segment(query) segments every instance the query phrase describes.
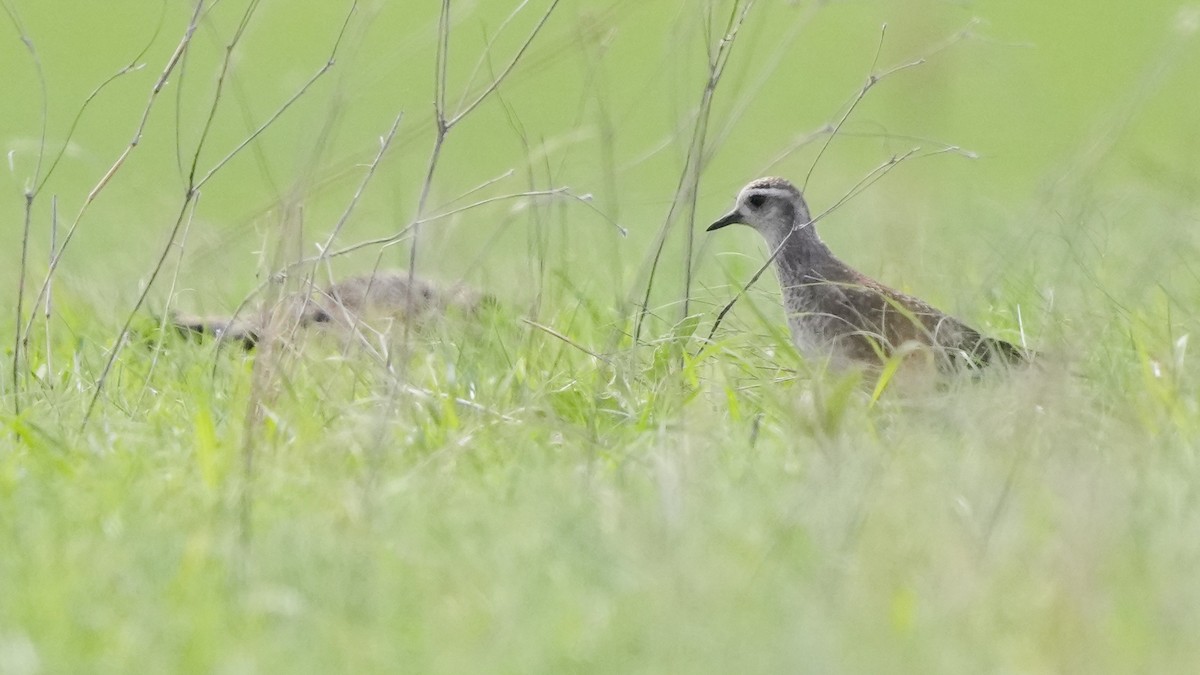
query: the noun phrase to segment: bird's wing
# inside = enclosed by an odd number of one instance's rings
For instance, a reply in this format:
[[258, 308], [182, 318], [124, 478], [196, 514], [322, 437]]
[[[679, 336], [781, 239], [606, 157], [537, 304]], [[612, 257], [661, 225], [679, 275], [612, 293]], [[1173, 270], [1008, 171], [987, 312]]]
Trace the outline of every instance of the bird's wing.
[[885, 286], [862, 276], [856, 284], [844, 284], [834, 296], [841, 305], [845, 316], [856, 316], [863, 331], [872, 335], [889, 355], [903, 345], [914, 343], [934, 348], [939, 366], [946, 370], [973, 369], [998, 361], [1017, 363], [1028, 359], [1023, 351], [1010, 343], [985, 336], [975, 329], [918, 298]]

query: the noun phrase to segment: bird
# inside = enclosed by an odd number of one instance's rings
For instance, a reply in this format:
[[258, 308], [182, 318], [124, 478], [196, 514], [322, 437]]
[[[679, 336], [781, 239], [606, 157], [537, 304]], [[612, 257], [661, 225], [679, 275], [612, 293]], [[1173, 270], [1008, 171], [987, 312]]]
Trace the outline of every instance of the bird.
[[739, 192], [733, 209], [706, 228], [710, 232], [735, 224], [749, 225], [761, 234], [771, 249], [793, 342], [805, 360], [823, 361], [836, 371], [857, 367], [878, 369], [897, 356], [903, 364], [925, 353], [941, 373], [975, 371], [994, 364], [1016, 365], [1029, 362], [1035, 354], [1003, 340], [989, 337], [920, 299], [887, 286], [858, 271], [838, 258], [818, 235], [802, 192], [788, 180], [777, 177], [763, 177], [750, 182]]
[[[204, 317], [176, 313], [170, 321], [179, 333], [215, 336], [222, 340], [238, 342], [247, 350], [254, 349], [270, 325], [280, 325], [304, 327], [323, 326], [352, 331], [362, 323], [380, 318], [419, 322], [454, 311], [473, 314], [495, 303], [494, 298], [461, 284], [440, 285], [419, 276], [410, 276], [405, 270], [383, 270], [373, 274], [350, 277], [323, 287], [316, 287], [310, 292], [299, 292], [285, 296], [279, 304], [260, 308], [246, 318], [228, 317]], [[272, 324], [281, 319], [289, 324]]]

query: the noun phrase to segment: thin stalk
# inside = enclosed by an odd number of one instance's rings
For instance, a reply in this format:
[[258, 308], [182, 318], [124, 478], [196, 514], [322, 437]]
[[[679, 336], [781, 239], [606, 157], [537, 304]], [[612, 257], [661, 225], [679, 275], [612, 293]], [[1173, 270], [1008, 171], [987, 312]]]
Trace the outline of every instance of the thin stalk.
[[691, 259], [694, 246], [694, 233], [691, 225], [694, 220], [698, 183], [704, 167], [705, 145], [714, 96], [729, 60], [736, 37], [754, 3], [753, 0], [734, 3], [721, 38], [714, 47], [710, 45], [709, 52], [708, 72], [697, 108], [688, 151], [671, 206], [660, 230], [650, 259], [646, 285], [634, 324], [633, 339], [635, 344], [639, 342], [659, 265], [669, 233], [680, 220], [679, 212], [684, 211], [687, 224], [685, 235], [685, 265], [682, 313], [685, 318], [690, 310], [689, 300], [692, 283]]

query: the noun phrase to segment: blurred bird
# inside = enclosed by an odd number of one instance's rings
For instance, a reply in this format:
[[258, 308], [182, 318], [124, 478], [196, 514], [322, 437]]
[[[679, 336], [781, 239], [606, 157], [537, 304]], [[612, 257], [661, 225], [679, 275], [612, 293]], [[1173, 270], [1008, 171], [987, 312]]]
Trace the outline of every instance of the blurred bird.
[[234, 317], [204, 317], [176, 314], [171, 321], [179, 332], [211, 335], [221, 339], [240, 342], [247, 350], [255, 347], [270, 324], [277, 321], [287, 322], [276, 325], [301, 327], [320, 326], [351, 330], [373, 319], [383, 319], [420, 322], [453, 311], [473, 313], [494, 302], [492, 298], [460, 284], [441, 286], [415, 276], [410, 287], [410, 275], [404, 271], [383, 271], [372, 275], [351, 277], [310, 293], [299, 293], [287, 296], [276, 306], [261, 308], [243, 319]]

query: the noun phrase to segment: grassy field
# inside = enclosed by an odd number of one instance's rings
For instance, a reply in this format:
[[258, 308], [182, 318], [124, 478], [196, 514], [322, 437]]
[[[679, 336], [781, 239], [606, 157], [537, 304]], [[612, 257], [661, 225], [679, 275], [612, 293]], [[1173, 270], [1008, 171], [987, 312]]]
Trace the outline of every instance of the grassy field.
[[[445, 20], [437, 2], [101, 2], [0, 0], [3, 172], [0, 283], [0, 672], [513, 672], [725, 673], [730, 672], [1194, 672], [1200, 619], [1200, 372], [1188, 348], [1200, 311], [1199, 10], [1165, 1], [1118, 4], [1017, 0], [812, 3], [668, 1], [454, 2]], [[703, 234], [747, 180], [769, 172], [806, 182], [830, 247], [863, 271], [1045, 355], [1038, 368], [873, 397], [872, 383], [817, 373], [791, 349], [774, 279], [764, 275], [706, 343], [716, 315], [765, 261], [764, 245], [748, 227]], [[271, 342], [255, 354], [175, 337], [155, 320], [171, 310], [228, 313], [303, 283], [413, 262], [422, 276], [486, 289], [497, 307], [346, 348], [328, 339]]]

